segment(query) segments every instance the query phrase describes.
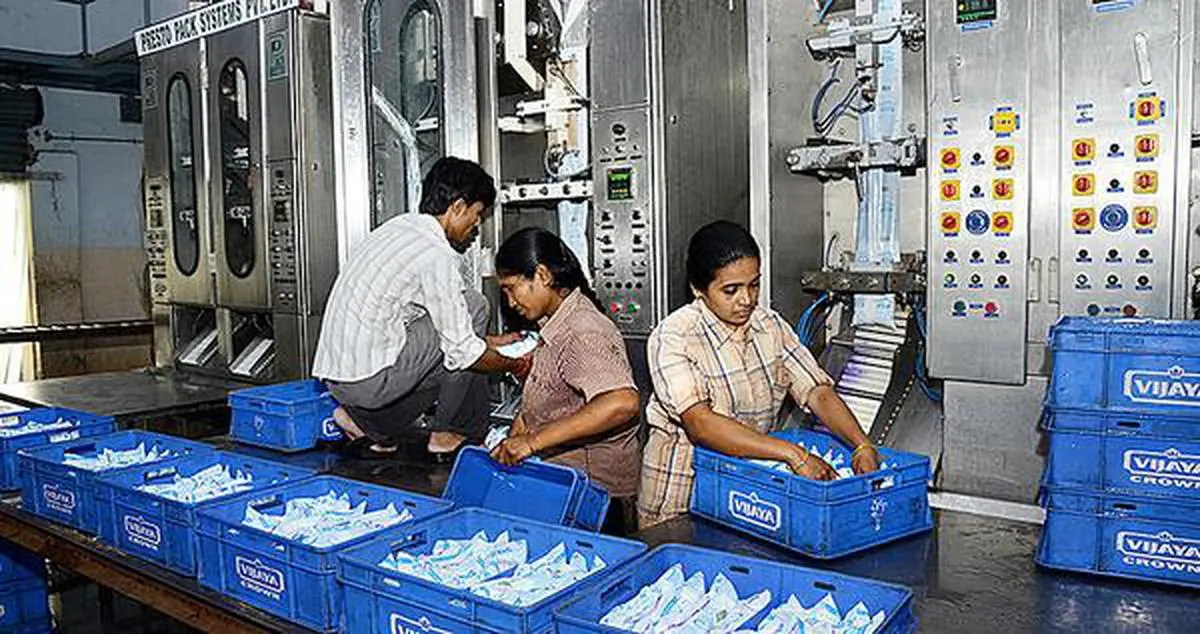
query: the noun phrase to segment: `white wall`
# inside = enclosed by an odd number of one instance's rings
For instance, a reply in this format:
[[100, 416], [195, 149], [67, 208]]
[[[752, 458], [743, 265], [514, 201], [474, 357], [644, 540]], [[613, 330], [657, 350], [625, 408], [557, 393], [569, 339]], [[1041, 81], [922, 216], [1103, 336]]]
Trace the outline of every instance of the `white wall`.
[[[142, 125], [120, 122], [118, 96], [39, 87], [46, 108], [43, 125], [31, 132], [31, 141], [38, 153], [32, 190], [35, 277], [39, 322], [48, 323], [134, 318], [146, 316], [140, 185], [142, 164]], [[63, 55], [96, 53], [130, 38], [133, 31], [145, 24], [147, 4], [151, 23], [187, 10], [187, 0], [96, 0], [87, 9], [87, 51], [83, 51], [82, 23], [79, 6], [50, 0], [0, 0], [0, 47]], [[79, 350], [74, 342], [70, 347], [42, 346], [42, 366], [47, 376], [146, 365], [150, 359], [145, 344], [109, 343], [102, 349]]]

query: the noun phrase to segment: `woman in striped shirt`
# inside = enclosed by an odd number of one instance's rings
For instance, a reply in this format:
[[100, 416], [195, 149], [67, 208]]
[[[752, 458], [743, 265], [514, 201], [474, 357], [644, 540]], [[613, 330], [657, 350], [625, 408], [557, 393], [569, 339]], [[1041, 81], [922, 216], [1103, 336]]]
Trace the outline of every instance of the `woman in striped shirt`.
[[690, 240], [687, 257], [687, 276], [696, 300], [666, 317], [649, 336], [647, 352], [654, 392], [646, 411], [650, 434], [644, 453], [637, 507], [641, 529], [688, 512], [694, 475], [692, 456], [694, 443], [734, 456], [783, 461], [798, 475], [826, 481], [836, 476], [829, 465], [802, 447], [767, 435], [776, 428], [785, 398], [790, 395], [798, 405], [806, 406], [832, 431], [854, 448], [851, 466], [857, 474], [877, 470], [880, 458], [849, 409], [833, 389], [833, 381], [820, 367], [787, 322], [774, 311], [757, 305], [761, 278], [759, 248], [747, 231], [730, 222], [715, 222], [700, 229]]

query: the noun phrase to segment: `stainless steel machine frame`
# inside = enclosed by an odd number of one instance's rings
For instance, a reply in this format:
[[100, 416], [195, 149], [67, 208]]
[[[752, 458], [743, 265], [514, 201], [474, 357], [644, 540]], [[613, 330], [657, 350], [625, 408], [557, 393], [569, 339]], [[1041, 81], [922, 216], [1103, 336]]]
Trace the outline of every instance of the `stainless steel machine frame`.
[[593, 0], [592, 5], [592, 79], [593, 181], [596, 185], [593, 218], [595, 287], [621, 330], [630, 335], [647, 335], [669, 312], [693, 299], [686, 283], [686, 250], [691, 234], [702, 225], [721, 218], [747, 225], [749, 204], [748, 92], [746, 78], [746, 1], [726, 2]]
[[[333, 116], [334, 128], [339, 131], [335, 138], [335, 160], [337, 168], [337, 232], [340, 257], [345, 259], [357, 243], [374, 228], [373, 197], [376, 187], [372, 157], [371, 119], [376, 110], [365, 44], [370, 33], [372, 10], [383, 4], [406, 8], [422, 4], [436, 13], [441, 23], [440, 50], [437, 57], [440, 68], [442, 154], [475, 160], [480, 157], [480, 134], [477, 98], [478, 90], [474, 8], [472, 2], [441, 0], [349, 0], [331, 4], [331, 19], [334, 26], [332, 75], [334, 95]], [[414, 211], [400, 201], [391, 202], [405, 211]]]
[[[143, 60], [146, 155], [145, 169], [146, 235], [156, 322], [156, 362], [253, 381], [273, 381], [308, 375], [325, 304], [337, 267], [333, 205], [332, 112], [329, 72], [329, 22], [326, 16], [295, 8], [206, 34], [192, 42], [148, 54]], [[169, 156], [177, 141], [167, 123], [170, 79], [185, 77], [191, 90], [193, 147], [192, 180], [195, 184], [195, 222], [199, 232], [198, 267], [191, 275], [175, 260], [179, 221], [179, 177], [174, 179]]]

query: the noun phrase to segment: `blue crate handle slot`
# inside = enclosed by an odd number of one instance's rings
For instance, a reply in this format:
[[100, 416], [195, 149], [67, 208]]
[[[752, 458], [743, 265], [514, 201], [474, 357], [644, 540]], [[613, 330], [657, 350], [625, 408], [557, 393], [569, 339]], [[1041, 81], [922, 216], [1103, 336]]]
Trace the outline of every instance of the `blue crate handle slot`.
[[1143, 424], [1139, 421], [1132, 421], [1120, 420], [1116, 422], [1116, 426], [1121, 428], [1130, 429], [1141, 429]]
[[812, 585], [816, 589], [830, 593], [837, 592], [837, 588], [834, 584], [818, 580], [814, 580]]
[[248, 505], [249, 507], [260, 512], [267, 509], [279, 507], [285, 503], [277, 493], [273, 495], [257, 500]]
[[607, 605], [608, 603], [627, 591], [631, 592], [634, 590], [633, 587], [632, 577], [627, 576], [610, 585], [600, 595], [600, 601], [602, 605]]
[[392, 542], [389, 546], [389, 549], [393, 555], [404, 550], [418, 546], [425, 545], [428, 541], [427, 531], [419, 531], [406, 535], [403, 539]]
[[750, 575], [752, 572], [749, 567], [741, 565], [731, 565], [726, 568], [729, 572], [743, 576]]
[[147, 484], [167, 479], [178, 475], [178, 469], [173, 466], [146, 472], [143, 475], [143, 482]]
[[[899, 474], [898, 473], [894, 476], [890, 476], [876, 477], [869, 480], [871, 491], [876, 492], [883, 490], [885, 485], [889, 479], [898, 478]], [[893, 487], [894, 485], [894, 479], [893, 481]]]
[[71, 454], [80, 455], [97, 452], [97, 448], [96, 443], [92, 442], [86, 444], [73, 447], [64, 450], [64, 454]]
[[1126, 502], [1113, 502], [1111, 506], [1114, 511], [1125, 513], [1129, 513], [1136, 512], [1138, 507], [1137, 504]]

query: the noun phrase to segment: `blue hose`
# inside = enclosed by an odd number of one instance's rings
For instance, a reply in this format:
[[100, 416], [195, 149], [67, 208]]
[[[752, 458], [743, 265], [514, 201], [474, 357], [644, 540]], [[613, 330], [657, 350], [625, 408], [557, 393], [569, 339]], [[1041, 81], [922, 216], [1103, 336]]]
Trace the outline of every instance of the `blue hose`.
[[810, 347], [815, 338], [814, 326], [816, 317], [823, 308], [823, 306], [833, 299], [833, 294], [830, 292], [825, 292], [807, 308], [802, 314], [795, 327], [795, 331], [801, 342], [806, 347]]

